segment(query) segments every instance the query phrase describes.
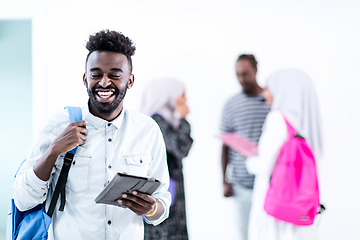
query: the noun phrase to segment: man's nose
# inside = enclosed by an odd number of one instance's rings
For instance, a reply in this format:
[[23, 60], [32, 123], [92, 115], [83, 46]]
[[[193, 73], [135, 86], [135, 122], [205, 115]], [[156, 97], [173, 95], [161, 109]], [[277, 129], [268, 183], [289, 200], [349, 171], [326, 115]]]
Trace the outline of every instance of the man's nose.
[[111, 83], [111, 81], [105, 74], [101, 80], [100, 79], [99, 85], [103, 87], [104, 88], [108, 87]]

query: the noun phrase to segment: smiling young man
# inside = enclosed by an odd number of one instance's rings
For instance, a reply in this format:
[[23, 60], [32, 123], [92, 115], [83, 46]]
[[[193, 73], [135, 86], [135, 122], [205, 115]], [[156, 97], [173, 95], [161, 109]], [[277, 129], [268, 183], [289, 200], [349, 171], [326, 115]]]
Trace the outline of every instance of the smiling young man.
[[[125, 109], [123, 104], [127, 89], [131, 88], [134, 83], [134, 76], [132, 72], [132, 57], [135, 51], [135, 47], [132, 41], [121, 33], [114, 31], [104, 30], [90, 36], [86, 46], [89, 51], [86, 61], [86, 70], [83, 77], [83, 82], [87, 90], [89, 97], [87, 104], [82, 108], [83, 120], [69, 124], [67, 111], [63, 110], [52, 116], [44, 123], [28, 154], [27, 159], [19, 171], [14, 184], [14, 197], [16, 205], [21, 211], [29, 209], [46, 200], [47, 209], [64, 160], [64, 154], [79, 145], [70, 169], [66, 186], [66, 203], [64, 211], [57, 211], [59, 203], [55, 209], [52, 223], [49, 230], [49, 239], [116, 239], [137, 240], [143, 239], [143, 216], [148, 223], [156, 225], [166, 219], [169, 213], [170, 199], [170, 194], [167, 190], [169, 185], [169, 179], [166, 160], [166, 151], [162, 135], [158, 126], [151, 118]], [[118, 202], [124, 208], [111, 205], [95, 204], [95, 198], [119, 171], [133, 175], [155, 177], [161, 181], [161, 185], [152, 196], [137, 192], [130, 194], [123, 194]]]

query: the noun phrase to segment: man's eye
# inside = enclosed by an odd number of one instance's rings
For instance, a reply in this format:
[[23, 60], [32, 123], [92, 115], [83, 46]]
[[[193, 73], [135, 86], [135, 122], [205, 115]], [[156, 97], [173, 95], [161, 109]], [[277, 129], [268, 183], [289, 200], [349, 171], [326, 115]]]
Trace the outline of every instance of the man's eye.
[[102, 75], [96, 75], [92, 74], [91, 77], [94, 78], [98, 78]]
[[110, 77], [115, 78], [121, 78], [121, 76], [119, 75], [113, 75]]

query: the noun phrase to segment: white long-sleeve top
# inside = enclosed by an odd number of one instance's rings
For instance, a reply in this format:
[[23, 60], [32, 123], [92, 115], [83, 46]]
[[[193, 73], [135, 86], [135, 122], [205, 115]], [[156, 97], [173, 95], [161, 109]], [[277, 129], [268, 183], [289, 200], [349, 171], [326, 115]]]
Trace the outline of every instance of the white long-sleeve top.
[[287, 126], [282, 114], [278, 111], [271, 111], [268, 115], [265, 121], [262, 134], [259, 141], [258, 150], [258, 154], [259, 155], [247, 158], [246, 163], [247, 170], [251, 173], [255, 174], [255, 179], [253, 192], [252, 205], [249, 224], [249, 240], [313, 240], [317, 239], [316, 229], [314, 225], [310, 226], [298, 226], [278, 220], [266, 213], [264, 209], [264, 204], [266, 195], [270, 182], [270, 178], [275, 168], [280, 150], [287, 139]]
[[[132, 175], [156, 177], [162, 183], [153, 195], [162, 202], [165, 210], [161, 217], [155, 221], [150, 222], [145, 218], [147, 222], [156, 225], [168, 217], [171, 195], [167, 190], [169, 186], [169, 179], [165, 146], [162, 134], [157, 124], [149, 117], [123, 109], [122, 113], [112, 122], [108, 122], [91, 114], [86, 103], [82, 110], [83, 116], [88, 131], [87, 138], [84, 145], [78, 147], [73, 163], [70, 169], [66, 186], [66, 204], [63, 212], [58, 211], [60, 201], [58, 201], [52, 219], [52, 223], [49, 229], [49, 240], [58, 239], [75, 239], [138, 240], [143, 239], [143, 219], [130, 210], [115, 206], [95, 203], [95, 199], [117, 172], [125, 172]], [[14, 198], [16, 206], [22, 211], [30, 209], [46, 200], [46, 210], [48, 207], [62, 166], [65, 153], [58, 156], [49, 180], [44, 182], [35, 175], [33, 167], [55, 138], [60, 135], [69, 123], [67, 110], [62, 110], [45, 121], [36, 137], [24, 163], [18, 173], [14, 183]]]

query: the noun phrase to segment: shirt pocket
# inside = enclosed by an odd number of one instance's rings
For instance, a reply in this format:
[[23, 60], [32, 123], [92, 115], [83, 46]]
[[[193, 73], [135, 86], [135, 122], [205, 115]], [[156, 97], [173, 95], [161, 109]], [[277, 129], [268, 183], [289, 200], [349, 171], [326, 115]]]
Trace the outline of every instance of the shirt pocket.
[[68, 179], [66, 185], [67, 188], [74, 193], [83, 193], [89, 191], [90, 187], [91, 166], [92, 158], [90, 157], [75, 155], [69, 171]]
[[142, 176], [146, 178], [150, 163], [152, 159], [151, 155], [147, 154], [140, 154], [138, 155], [125, 155], [124, 158], [126, 169], [126, 173], [131, 175]]

